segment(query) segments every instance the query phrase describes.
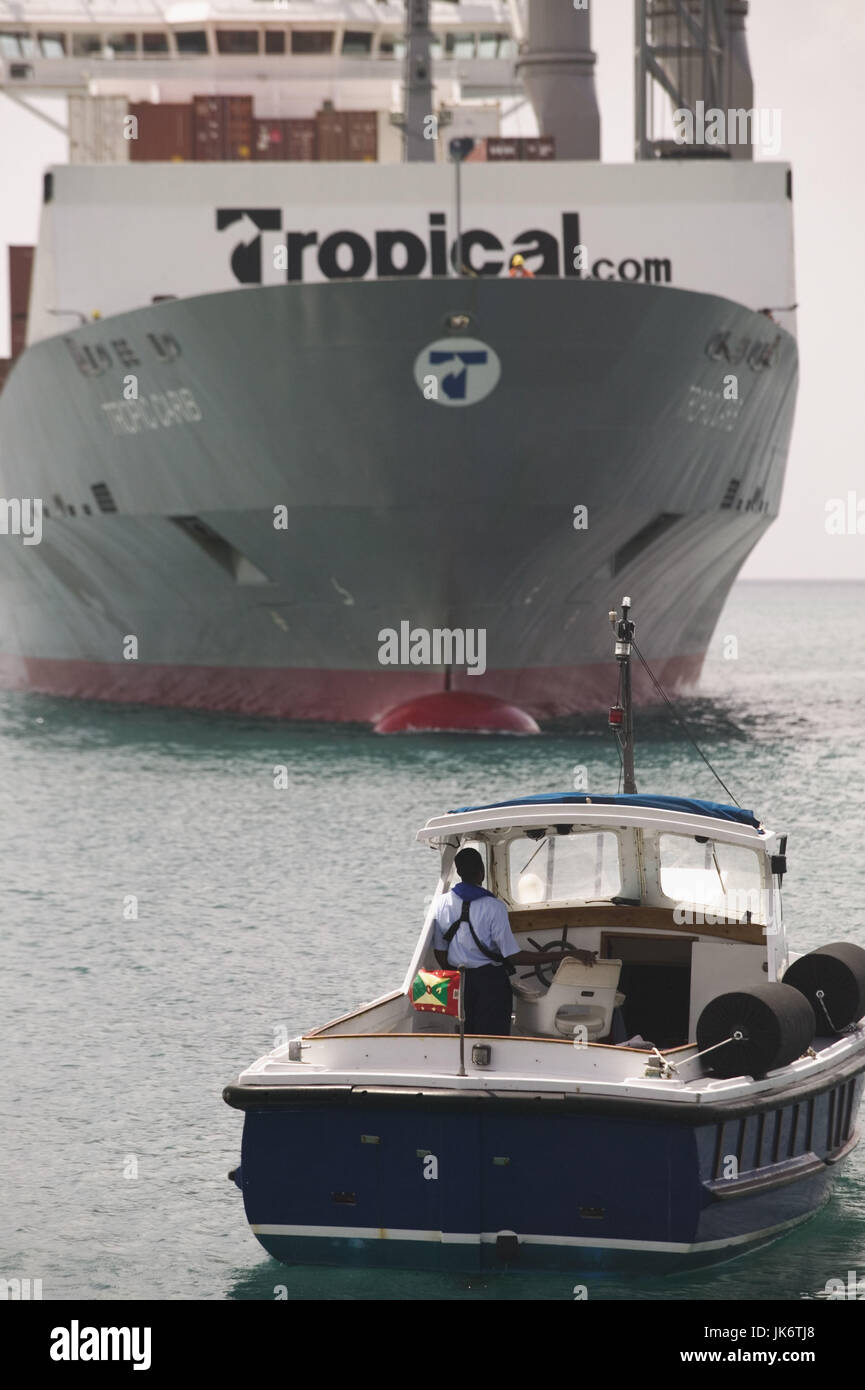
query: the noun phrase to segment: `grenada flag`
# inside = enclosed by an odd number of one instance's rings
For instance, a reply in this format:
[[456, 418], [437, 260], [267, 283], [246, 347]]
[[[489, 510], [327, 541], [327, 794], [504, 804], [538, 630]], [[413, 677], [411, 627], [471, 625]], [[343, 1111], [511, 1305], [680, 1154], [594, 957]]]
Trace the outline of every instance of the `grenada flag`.
[[458, 971], [429, 971], [421, 970], [412, 983], [410, 995], [413, 1007], [418, 1011], [439, 1013], [451, 1016], [459, 1016], [459, 989], [460, 977]]

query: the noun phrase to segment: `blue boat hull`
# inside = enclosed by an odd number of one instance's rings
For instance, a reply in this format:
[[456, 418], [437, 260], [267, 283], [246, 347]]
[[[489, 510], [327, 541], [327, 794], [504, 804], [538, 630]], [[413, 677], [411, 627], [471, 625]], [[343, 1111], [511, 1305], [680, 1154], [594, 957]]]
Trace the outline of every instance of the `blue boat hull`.
[[246, 1111], [239, 1182], [252, 1231], [268, 1252], [285, 1263], [396, 1266], [468, 1271], [509, 1264], [524, 1268], [622, 1267], [636, 1263], [665, 1267], [726, 1258], [783, 1233], [812, 1215], [827, 1200], [839, 1160], [853, 1147], [863, 1077], [854, 1073], [835, 1080], [830, 1088], [748, 1108], [713, 1106], [709, 1124], [669, 1113], [682, 1107], [656, 1106], [652, 1115], [633, 1114], [634, 1105], [591, 1109], [564, 1101], [435, 1100], [428, 1096], [316, 1095], [294, 1100], [284, 1095], [256, 1105], [255, 1088], [230, 1088], [225, 1097]]

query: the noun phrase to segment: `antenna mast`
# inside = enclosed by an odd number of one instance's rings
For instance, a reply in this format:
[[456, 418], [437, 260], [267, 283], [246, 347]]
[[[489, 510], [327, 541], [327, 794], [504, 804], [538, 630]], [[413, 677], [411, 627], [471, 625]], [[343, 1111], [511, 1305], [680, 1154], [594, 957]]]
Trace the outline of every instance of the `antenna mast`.
[[609, 616], [616, 633], [615, 654], [619, 669], [619, 702], [611, 709], [609, 723], [620, 743], [623, 768], [623, 789], [625, 794], [635, 794], [637, 790], [634, 769], [634, 743], [630, 660], [635, 624], [629, 617], [631, 602], [630, 597], [623, 597], [620, 619], [612, 609]]

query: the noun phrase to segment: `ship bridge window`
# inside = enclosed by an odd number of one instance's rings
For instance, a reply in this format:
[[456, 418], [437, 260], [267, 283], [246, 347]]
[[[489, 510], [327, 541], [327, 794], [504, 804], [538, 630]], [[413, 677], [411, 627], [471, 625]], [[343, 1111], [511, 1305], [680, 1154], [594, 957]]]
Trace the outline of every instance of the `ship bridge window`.
[[91, 57], [101, 55], [104, 46], [102, 34], [94, 33], [76, 33], [72, 35], [73, 57]]
[[142, 51], [144, 56], [157, 55], [161, 55], [169, 52], [168, 38], [166, 33], [158, 32], [142, 33]]
[[381, 57], [401, 61], [405, 58], [406, 50], [405, 40], [401, 36], [389, 33], [382, 36], [379, 45], [379, 53]]
[[503, 33], [487, 32], [480, 34], [478, 48], [478, 56], [483, 59], [508, 58], [515, 56], [515, 46], [509, 36]]
[[271, 55], [280, 55], [285, 53], [285, 30], [266, 30], [265, 35], [265, 53]]
[[206, 55], [208, 51], [207, 34], [205, 30], [189, 30], [185, 31], [177, 30], [175, 36], [178, 54], [187, 56], [192, 55]]
[[476, 36], [472, 33], [446, 33], [445, 50], [448, 58], [461, 59], [474, 59], [476, 49]]
[[306, 55], [321, 55], [333, 53], [334, 37], [334, 30], [317, 31], [309, 30], [293, 30], [291, 34], [291, 54]]
[[509, 898], [512, 903], [521, 905], [578, 901], [582, 902], [607, 901], [620, 893], [622, 885], [618, 839], [614, 832], [591, 830], [564, 835], [550, 834], [540, 840], [521, 835], [508, 843]]
[[750, 920], [762, 924], [767, 922], [766, 897], [762, 890], [761, 866], [758, 854], [744, 847], [706, 838], [663, 833], [659, 838], [661, 890], [665, 897], [684, 907], [696, 908], [713, 917], [734, 921]]
[[216, 33], [217, 41], [217, 49], [220, 54], [231, 55], [242, 55], [257, 54], [259, 50], [258, 32], [254, 30], [218, 29]]
[[48, 58], [63, 58], [66, 53], [66, 43], [64, 34], [56, 33], [40, 33], [38, 37], [40, 49], [42, 56]]
[[369, 32], [355, 31], [346, 31], [343, 36], [342, 51], [343, 55], [358, 56], [369, 56], [372, 50], [373, 33]]
[[124, 56], [135, 55], [137, 48], [137, 34], [132, 32], [114, 33], [106, 35], [105, 42], [105, 56]]
[[35, 56], [36, 52], [35, 40], [30, 34], [5, 31], [0, 34], [0, 56], [12, 59]]

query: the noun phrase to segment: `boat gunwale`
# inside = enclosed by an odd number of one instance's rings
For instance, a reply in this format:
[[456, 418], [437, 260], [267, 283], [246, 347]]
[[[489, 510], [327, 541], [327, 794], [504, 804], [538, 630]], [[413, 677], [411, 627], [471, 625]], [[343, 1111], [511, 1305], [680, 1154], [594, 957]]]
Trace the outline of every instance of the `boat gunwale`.
[[860, 1028], [857, 1049], [851, 1054], [790, 1083], [780, 1074], [768, 1079], [782, 1084], [725, 1100], [710, 1096], [704, 1091], [677, 1091], [675, 1099], [576, 1090], [574, 1083], [560, 1078], [551, 1079], [550, 1089], [532, 1092], [506, 1091], [505, 1085], [497, 1089], [430, 1086], [423, 1077], [397, 1084], [353, 1081], [289, 1080], [262, 1083], [232, 1082], [223, 1089], [223, 1100], [235, 1109], [274, 1109], [305, 1102], [363, 1104], [378, 1103], [425, 1107], [431, 1104], [477, 1104], [510, 1110], [526, 1110], [536, 1113], [538, 1104], [554, 1104], [558, 1110], [598, 1111], [634, 1117], [670, 1119], [674, 1114], [691, 1127], [768, 1111], [820, 1096], [865, 1071], [865, 1033]]

